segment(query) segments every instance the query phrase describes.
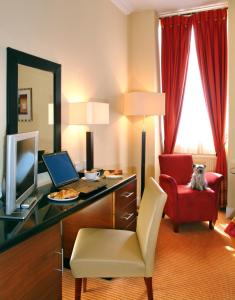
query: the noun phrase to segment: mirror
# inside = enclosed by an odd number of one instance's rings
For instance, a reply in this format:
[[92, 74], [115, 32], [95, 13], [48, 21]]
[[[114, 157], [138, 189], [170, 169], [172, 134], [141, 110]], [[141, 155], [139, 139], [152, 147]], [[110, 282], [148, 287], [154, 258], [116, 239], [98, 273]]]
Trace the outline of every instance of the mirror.
[[[44, 153], [49, 153], [53, 152], [53, 117], [50, 122], [49, 108], [50, 105], [53, 105], [53, 74], [50, 72], [26, 66], [19, 64], [18, 67], [18, 132], [27, 132], [37, 130], [40, 132], [39, 147], [39, 154]], [[39, 159], [40, 161], [41, 155], [39, 155]]]
[[39, 158], [38, 173], [46, 171], [45, 167], [41, 159], [41, 155], [45, 152], [51, 152], [60, 151], [61, 147], [61, 65], [17, 50], [11, 48], [7, 48], [7, 134], [39, 130]]

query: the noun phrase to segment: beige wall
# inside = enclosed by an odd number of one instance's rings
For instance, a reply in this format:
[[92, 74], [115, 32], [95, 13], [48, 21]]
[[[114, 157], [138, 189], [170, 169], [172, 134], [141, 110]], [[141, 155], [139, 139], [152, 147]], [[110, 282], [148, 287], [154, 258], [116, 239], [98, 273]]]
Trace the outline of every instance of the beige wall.
[[[128, 50], [129, 66], [128, 71], [129, 79], [129, 83], [128, 87], [129, 91], [148, 91], [159, 92], [159, 65], [157, 57], [157, 17], [155, 11], [145, 11], [133, 13], [129, 16], [128, 23], [128, 35], [129, 39]], [[150, 176], [158, 176], [159, 171], [157, 159], [156, 159], [160, 150], [158, 146], [159, 144], [159, 134], [158, 117], [147, 117], [145, 121], [146, 135], [147, 133], [146, 144], [146, 178]], [[129, 117], [129, 119], [132, 123], [131, 133], [132, 146], [129, 150], [130, 164], [137, 172], [139, 184], [140, 182], [140, 172], [141, 150], [141, 134], [143, 122], [143, 118], [135, 117]], [[138, 195], [140, 191], [140, 183], [138, 186]]]
[[[1, 7], [0, 14], [0, 105], [0, 180], [2, 176], [4, 159], [3, 154], [6, 125], [6, 46], [10, 47], [62, 64], [62, 100], [63, 104], [71, 100], [92, 100], [110, 102], [110, 125], [93, 126], [95, 137], [95, 165], [99, 167], [118, 167], [124, 169], [128, 167], [128, 120], [119, 113], [118, 97], [127, 90], [127, 17], [121, 12], [108, 0], [72, 0], [68, 1], [60, 0], [46, 0], [38, 1], [26, 0], [18, 1], [10, 0], [6, 1], [0, 0]], [[62, 138], [62, 148], [68, 150], [74, 162], [85, 161], [85, 128], [78, 126], [68, 126], [63, 123]], [[64, 114], [61, 119], [64, 120]]]
[[235, 0], [230, 0], [229, 3], [229, 11], [228, 9], [229, 15], [229, 91], [228, 95], [229, 103], [229, 132], [228, 155], [228, 203], [227, 214], [229, 215], [234, 212], [235, 208], [235, 174], [230, 173], [232, 172], [235, 173], [235, 121], [234, 123], [235, 117], [235, 83], [234, 85], [235, 79], [235, 67], [234, 69], [235, 63]]
[[133, 91], [137, 90], [142, 91], [156, 91], [157, 87], [157, 78], [156, 65], [157, 67], [156, 56], [156, 15], [154, 11], [145, 11], [141, 12], [132, 13], [129, 17], [128, 23], [129, 27], [129, 46], [128, 50], [129, 66], [128, 72], [129, 78], [129, 90]]

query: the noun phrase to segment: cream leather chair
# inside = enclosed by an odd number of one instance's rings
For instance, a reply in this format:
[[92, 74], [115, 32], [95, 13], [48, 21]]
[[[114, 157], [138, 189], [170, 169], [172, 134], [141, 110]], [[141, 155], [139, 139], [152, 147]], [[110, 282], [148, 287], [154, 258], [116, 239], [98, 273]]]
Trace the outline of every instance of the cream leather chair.
[[144, 277], [145, 283], [147, 288], [148, 300], [153, 299], [152, 282], [152, 277], [154, 266], [155, 251], [158, 232], [163, 210], [167, 195], [153, 178], [149, 178], [141, 201], [138, 215], [136, 232], [124, 230], [106, 229], [88, 228], [80, 229], [75, 242], [71, 258], [70, 263], [72, 273], [75, 278], [75, 299], [81, 299], [82, 278], [84, 283], [83, 290], [86, 290], [86, 278], [97, 277]]

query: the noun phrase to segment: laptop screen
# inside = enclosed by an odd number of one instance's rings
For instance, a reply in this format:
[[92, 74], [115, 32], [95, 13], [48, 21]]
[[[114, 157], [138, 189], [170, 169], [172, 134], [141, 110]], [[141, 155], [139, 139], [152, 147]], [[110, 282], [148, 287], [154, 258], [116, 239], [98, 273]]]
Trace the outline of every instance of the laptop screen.
[[47, 154], [43, 155], [43, 160], [46, 166], [52, 180], [53, 184], [57, 187], [63, 186], [79, 179], [79, 177], [77, 173], [67, 152], [68, 151], [62, 151], [64, 152], [60, 152], [51, 154]]

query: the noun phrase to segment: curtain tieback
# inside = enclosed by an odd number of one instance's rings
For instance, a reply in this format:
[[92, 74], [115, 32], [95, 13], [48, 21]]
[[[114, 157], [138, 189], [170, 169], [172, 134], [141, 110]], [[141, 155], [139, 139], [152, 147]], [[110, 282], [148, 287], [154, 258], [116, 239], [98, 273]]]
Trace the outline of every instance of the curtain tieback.
[[221, 144], [218, 151], [216, 151], [216, 156], [218, 156], [221, 152], [225, 152], [225, 142], [222, 144]]

